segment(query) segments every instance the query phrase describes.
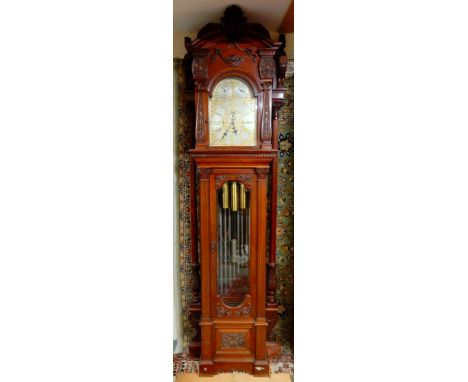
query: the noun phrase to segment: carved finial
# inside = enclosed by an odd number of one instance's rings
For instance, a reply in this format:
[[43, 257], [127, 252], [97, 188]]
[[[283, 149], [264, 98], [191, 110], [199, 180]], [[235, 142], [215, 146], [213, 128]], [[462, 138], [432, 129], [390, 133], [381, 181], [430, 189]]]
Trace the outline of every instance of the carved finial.
[[284, 87], [285, 77], [287, 66], [287, 57], [284, 49], [286, 45], [286, 39], [285, 34], [280, 34], [279, 37], [279, 41], [281, 44], [276, 54], [277, 71], [278, 87]]
[[244, 14], [241, 8], [236, 5], [231, 6], [226, 8], [224, 15], [221, 19], [222, 26], [225, 33], [228, 38], [232, 41], [236, 41], [240, 35], [242, 28], [246, 25], [247, 19]]
[[281, 42], [282, 43], [279, 49], [280, 52], [284, 53], [284, 49], [286, 45], [286, 38], [284, 33], [281, 33], [279, 36], [279, 42]]
[[186, 52], [190, 52], [191, 46], [192, 46], [192, 42], [191, 38], [186, 36], [185, 38], [184, 36], [184, 43], [185, 49], [188, 51]]
[[256, 23], [248, 23], [241, 8], [235, 4], [226, 8], [224, 16], [220, 19], [221, 23], [211, 23], [207, 24], [198, 32], [197, 39], [208, 38], [208, 37], [218, 33], [224, 35], [230, 42], [239, 41], [241, 37], [248, 35], [250, 36], [254, 36], [266, 39], [270, 39], [270, 35], [267, 29], [260, 24]]

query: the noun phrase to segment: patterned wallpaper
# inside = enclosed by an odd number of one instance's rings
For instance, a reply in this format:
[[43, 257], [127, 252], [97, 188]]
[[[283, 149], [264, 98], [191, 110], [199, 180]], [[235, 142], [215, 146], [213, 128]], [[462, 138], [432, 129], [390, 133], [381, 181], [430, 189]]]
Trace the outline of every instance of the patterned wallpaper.
[[[293, 61], [289, 61], [286, 76], [286, 85], [287, 89], [286, 104], [280, 111], [278, 142], [279, 147], [278, 184], [277, 241], [277, 301], [279, 305], [280, 319], [278, 325], [278, 334], [279, 342], [283, 345], [293, 347], [293, 304], [294, 282], [293, 276], [294, 236], [293, 218], [294, 212], [294, 196], [293, 192], [294, 176], [294, 95], [294, 88]], [[190, 199], [188, 175], [189, 171], [189, 159], [187, 151], [190, 147], [193, 133], [190, 122], [193, 112], [184, 102], [182, 98], [182, 91], [184, 87], [184, 77], [181, 59], [174, 59], [174, 66], [176, 78], [178, 99], [176, 129], [177, 145], [178, 209], [179, 239], [178, 237], [179, 251], [180, 282], [183, 335], [184, 347], [187, 346], [193, 334], [193, 330], [188, 320], [188, 310], [191, 300], [191, 263], [190, 250], [191, 246], [190, 227]]]

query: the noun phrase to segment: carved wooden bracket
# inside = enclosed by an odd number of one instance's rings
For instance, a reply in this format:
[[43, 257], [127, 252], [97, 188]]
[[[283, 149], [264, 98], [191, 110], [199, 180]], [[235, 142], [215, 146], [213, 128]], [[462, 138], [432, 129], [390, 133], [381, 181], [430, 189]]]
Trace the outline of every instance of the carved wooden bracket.
[[224, 175], [220, 175], [216, 176], [216, 187], [217, 189], [221, 187], [226, 181], [238, 181], [244, 183], [247, 188], [250, 189], [251, 187], [251, 183], [252, 179], [251, 175], [238, 175], [236, 174], [230, 175], [222, 174]]

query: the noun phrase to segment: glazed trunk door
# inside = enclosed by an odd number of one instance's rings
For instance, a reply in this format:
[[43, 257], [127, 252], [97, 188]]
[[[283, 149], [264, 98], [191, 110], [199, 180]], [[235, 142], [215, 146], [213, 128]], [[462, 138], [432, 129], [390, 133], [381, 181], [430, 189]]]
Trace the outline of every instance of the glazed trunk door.
[[221, 321], [235, 321], [244, 320], [252, 322], [256, 312], [257, 288], [257, 279], [256, 275], [257, 263], [257, 233], [256, 229], [257, 209], [257, 195], [255, 173], [245, 170], [225, 170], [221, 173], [214, 172], [210, 186], [210, 268], [211, 278], [210, 289], [211, 299], [214, 303], [211, 307], [211, 314], [214, 320]]

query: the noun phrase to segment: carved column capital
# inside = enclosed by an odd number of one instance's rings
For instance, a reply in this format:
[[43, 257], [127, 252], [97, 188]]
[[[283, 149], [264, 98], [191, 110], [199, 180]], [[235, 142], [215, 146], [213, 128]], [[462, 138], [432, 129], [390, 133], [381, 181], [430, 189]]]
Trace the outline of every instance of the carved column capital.
[[255, 170], [259, 180], [265, 180], [269, 171], [269, 169], [265, 168], [256, 168]]
[[270, 80], [262, 80], [261, 82], [261, 86], [263, 91], [267, 91], [271, 89], [272, 87], [272, 81]]
[[285, 102], [284, 100], [273, 100], [272, 105], [273, 115], [273, 117], [276, 121], [279, 117], [279, 113], [281, 108], [284, 106]]
[[194, 81], [196, 90], [202, 92], [200, 91], [206, 90], [207, 82], [207, 80], [205, 79], [195, 79]]
[[199, 177], [199, 181], [207, 181], [212, 172], [212, 169], [200, 168], [197, 170]]

